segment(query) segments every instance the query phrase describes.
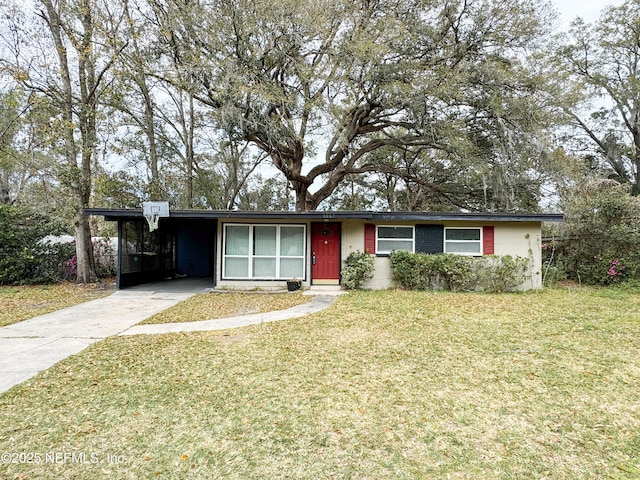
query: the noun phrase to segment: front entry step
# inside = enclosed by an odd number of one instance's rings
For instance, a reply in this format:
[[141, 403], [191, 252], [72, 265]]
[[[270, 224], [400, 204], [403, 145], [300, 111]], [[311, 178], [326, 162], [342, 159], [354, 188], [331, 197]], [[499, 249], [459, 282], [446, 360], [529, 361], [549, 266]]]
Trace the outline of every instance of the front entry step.
[[314, 284], [309, 289], [304, 291], [302, 295], [323, 295], [334, 296], [341, 295], [347, 293], [346, 291], [342, 289], [339, 285], [320, 285]]
[[314, 279], [313, 281], [313, 285], [316, 286], [339, 286], [339, 279]]

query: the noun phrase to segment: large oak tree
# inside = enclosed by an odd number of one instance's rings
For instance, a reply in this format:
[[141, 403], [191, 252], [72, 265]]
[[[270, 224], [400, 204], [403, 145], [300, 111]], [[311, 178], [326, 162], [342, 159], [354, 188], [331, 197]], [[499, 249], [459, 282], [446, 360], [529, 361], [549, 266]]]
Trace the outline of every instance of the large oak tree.
[[[239, 139], [246, 141], [268, 154], [274, 166], [284, 174], [295, 193], [297, 210], [313, 210], [329, 197], [347, 175], [377, 171], [380, 166], [371, 154], [381, 148], [422, 149], [443, 164], [453, 161], [509, 162], [508, 154], [498, 151], [508, 141], [544, 125], [529, 110], [535, 106], [536, 81], [525, 70], [527, 58], [546, 29], [544, 2], [471, 0], [467, 1], [373, 0], [360, 2], [325, 0], [216, 0], [197, 2], [180, 0], [152, 0], [158, 22], [166, 27], [162, 38], [167, 59], [193, 75], [200, 85], [196, 97], [215, 111], [220, 125]], [[520, 102], [516, 116], [508, 107]]]
[[597, 22], [590, 25], [579, 18], [573, 23], [567, 44], [560, 49], [560, 57], [575, 81], [575, 87], [583, 101], [579, 108], [568, 109], [571, 117], [586, 139], [582, 138], [582, 145], [590, 145], [607, 176], [630, 185], [633, 195], [640, 195], [640, 0], [627, 0], [620, 5], [606, 8]]

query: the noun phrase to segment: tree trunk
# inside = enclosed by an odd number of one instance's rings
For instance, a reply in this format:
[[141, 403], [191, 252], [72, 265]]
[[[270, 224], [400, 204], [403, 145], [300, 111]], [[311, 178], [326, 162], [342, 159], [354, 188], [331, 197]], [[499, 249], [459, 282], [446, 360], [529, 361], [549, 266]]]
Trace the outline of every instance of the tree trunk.
[[149, 145], [149, 160], [151, 173], [150, 186], [150, 199], [154, 201], [162, 200], [162, 194], [160, 186], [158, 160], [157, 145], [155, 131], [154, 113], [153, 110], [154, 106], [144, 79], [141, 79], [141, 88], [142, 86], [145, 105], [145, 112], [146, 134]]
[[[87, 0], [83, 0], [81, 17], [83, 28], [82, 39], [78, 54], [78, 72], [80, 96], [80, 105], [78, 119], [82, 147], [80, 154], [80, 174], [76, 194], [78, 201], [78, 209], [76, 213], [76, 235], [80, 234], [76, 239], [77, 271], [77, 283], [91, 283], [96, 281], [94, 258], [89, 221], [89, 217], [84, 213], [83, 209], [89, 206], [93, 181], [93, 168], [92, 163], [94, 159], [97, 141], [96, 110], [96, 90], [97, 84], [93, 46], [93, 14], [91, 5]], [[77, 255], [80, 250], [82, 255]]]
[[296, 211], [302, 212], [311, 211], [315, 210], [318, 206], [310, 197], [308, 190], [308, 184], [302, 182], [296, 181], [292, 182], [295, 198]]
[[12, 202], [11, 201], [10, 192], [8, 179], [5, 179], [3, 174], [3, 177], [0, 181], [0, 203], [8, 205]]
[[185, 131], [186, 142], [185, 140], [186, 148], [186, 181], [187, 203], [187, 208], [193, 208], [193, 201], [194, 193], [193, 188], [194, 166], [194, 139], [195, 119], [193, 95], [189, 92], [188, 97], [189, 103], [188, 116], [189, 114], [188, 127]]
[[93, 252], [88, 216], [80, 208], [76, 213], [74, 220], [76, 247], [76, 257], [77, 261], [76, 268], [76, 279], [77, 283], [92, 283], [96, 281], [96, 277], [94, 265]]
[[[64, 146], [64, 156], [70, 179], [66, 179], [76, 204], [74, 222], [76, 241], [76, 270], [78, 283], [96, 282], [96, 276], [93, 261], [93, 251], [88, 217], [83, 210], [88, 204], [91, 192], [92, 180], [92, 162], [96, 141], [95, 104], [95, 92], [96, 80], [94, 59], [92, 55], [92, 41], [93, 25], [90, 6], [82, 1], [81, 6], [81, 20], [84, 30], [81, 41], [73, 44], [78, 54], [77, 65], [80, 90], [80, 101], [74, 96], [71, 78], [71, 69], [65, 41], [63, 37], [65, 31], [63, 19], [51, 0], [40, 0], [46, 9], [48, 26], [55, 45], [59, 63], [59, 73], [62, 81], [58, 91], [51, 95], [54, 99], [65, 123]], [[80, 134], [81, 148], [77, 147], [74, 128], [78, 128]]]
[[[83, 149], [82, 156], [82, 167], [76, 188], [73, 189], [77, 204], [77, 209], [75, 213], [74, 222], [76, 241], [76, 262], [77, 283], [92, 283], [97, 280], [97, 276], [95, 272], [95, 262], [89, 220], [89, 216], [84, 213], [84, 208], [88, 207], [92, 188], [92, 175], [91, 162], [93, 157], [94, 143], [90, 140], [93, 135], [85, 133], [85, 138], [88, 143]], [[94, 126], [88, 128], [89, 131], [95, 132], [95, 125], [90, 119], [87, 123]], [[91, 120], [94, 113], [93, 112], [89, 116]], [[84, 124], [83, 119], [79, 123]]]
[[640, 195], [640, 128], [635, 128], [637, 129], [633, 132], [633, 139], [634, 143], [633, 147], [635, 172], [634, 178], [634, 182], [632, 188], [632, 195], [636, 196]]

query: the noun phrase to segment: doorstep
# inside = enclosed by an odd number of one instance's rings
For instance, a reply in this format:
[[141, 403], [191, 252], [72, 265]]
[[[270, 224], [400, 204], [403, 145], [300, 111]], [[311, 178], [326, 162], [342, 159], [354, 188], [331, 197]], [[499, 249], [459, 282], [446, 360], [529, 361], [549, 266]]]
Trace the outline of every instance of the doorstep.
[[303, 295], [320, 295], [335, 296], [342, 295], [348, 292], [344, 290], [338, 285], [313, 285], [307, 289], [303, 291]]

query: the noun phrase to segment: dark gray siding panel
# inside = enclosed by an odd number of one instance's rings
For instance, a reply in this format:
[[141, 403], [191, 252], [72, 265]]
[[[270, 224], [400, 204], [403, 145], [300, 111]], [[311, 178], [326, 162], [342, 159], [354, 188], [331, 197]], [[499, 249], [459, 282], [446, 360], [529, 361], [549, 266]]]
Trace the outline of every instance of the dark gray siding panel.
[[427, 253], [442, 253], [444, 244], [444, 225], [421, 225], [419, 224], [415, 226], [415, 248], [416, 252]]

